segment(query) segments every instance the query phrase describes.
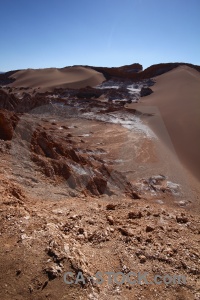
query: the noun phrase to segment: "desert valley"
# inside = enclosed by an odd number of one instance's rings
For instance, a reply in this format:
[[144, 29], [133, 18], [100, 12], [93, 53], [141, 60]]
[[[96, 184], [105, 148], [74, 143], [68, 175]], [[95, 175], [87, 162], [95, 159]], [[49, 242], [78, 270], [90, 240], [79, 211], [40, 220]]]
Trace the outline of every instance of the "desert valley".
[[[0, 74], [0, 178], [1, 182], [0, 209], [1, 219], [0, 240], [0, 279], [1, 283], [0, 298], [6, 300], [41, 299], [168, 299], [173, 300], [200, 299], [200, 213], [200, 66], [182, 63], [170, 63], [154, 65], [144, 70], [141, 64], [136, 63], [131, 65], [110, 68], [87, 66], [75, 66], [60, 68], [16, 70]], [[150, 284], [111, 283], [107, 284], [106, 280], [101, 284], [96, 283], [94, 276], [99, 271], [103, 272], [140, 273], [148, 272]], [[180, 284], [152, 283], [153, 278], [156, 274], [161, 276], [170, 275], [183, 275], [188, 281]], [[75, 276], [81, 272], [86, 282], [68, 284], [63, 280], [65, 272], [72, 272]]]

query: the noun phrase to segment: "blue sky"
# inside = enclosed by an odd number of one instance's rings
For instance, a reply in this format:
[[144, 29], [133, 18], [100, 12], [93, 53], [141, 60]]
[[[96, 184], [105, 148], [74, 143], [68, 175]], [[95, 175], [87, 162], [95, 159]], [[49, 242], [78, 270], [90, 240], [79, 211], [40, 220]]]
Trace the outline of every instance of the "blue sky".
[[144, 68], [160, 62], [187, 62], [200, 65], [200, 0], [98, 0], [31, 0], [0, 0], [0, 71], [29, 68], [62, 67], [72, 65], [119, 66], [137, 62], [142, 64]]

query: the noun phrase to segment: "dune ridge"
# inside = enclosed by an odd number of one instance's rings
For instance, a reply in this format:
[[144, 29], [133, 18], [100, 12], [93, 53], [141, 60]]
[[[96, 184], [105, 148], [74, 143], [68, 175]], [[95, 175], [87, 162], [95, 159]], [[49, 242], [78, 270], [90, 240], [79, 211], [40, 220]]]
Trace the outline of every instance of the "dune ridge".
[[[200, 73], [194, 69], [186, 66], [180, 66], [162, 75], [155, 77], [156, 82], [152, 89], [154, 93], [146, 97], [142, 98], [139, 104], [133, 104], [127, 105], [127, 108], [137, 108], [142, 110], [142, 106], [147, 112], [149, 107], [156, 107], [163, 120], [177, 154], [186, 167], [191, 171], [194, 176], [200, 180], [200, 138], [199, 140], [200, 132]], [[150, 126], [161, 139], [166, 142], [159, 125], [158, 119], [161, 117], [156, 113], [151, 117], [147, 121]]]
[[43, 92], [48, 91], [52, 91], [56, 88], [73, 88], [77, 89], [82, 88], [88, 86], [95, 86], [103, 82], [106, 78], [102, 74], [96, 71], [89, 68], [79, 67], [67, 67], [60, 69], [55, 68], [41, 69], [32, 69], [22, 70], [15, 73], [10, 76], [11, 79], [15, 79], [15, 81], [8, 86], [12, 87], [39, 88]]

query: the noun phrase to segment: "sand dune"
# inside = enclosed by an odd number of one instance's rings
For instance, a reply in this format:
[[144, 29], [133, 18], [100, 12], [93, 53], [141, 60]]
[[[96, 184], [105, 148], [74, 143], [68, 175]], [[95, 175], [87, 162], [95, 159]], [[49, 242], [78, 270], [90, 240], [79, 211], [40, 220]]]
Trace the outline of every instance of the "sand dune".
[[9, 77], [17, 79], [11, 84], [8, 86], [15, 87], [36, 88], [40, 87], [39, 92], [51, 91], [57, 88], [82, 88], [88, 86], [95, 86], [99, 84], [105, 80], [104, 76], [100, 73], [96, 71], [89, 68], [79, 67], [69, 67], [65, 68], [59, 69], [54, 68], [42, 69], [32, 69], [22, 70], [17, 72]]
[[166, 134], [163, 135], [163, 130], [160, 125], [161, 117], [163, 121], [175, 150], [180, 159], [189, 170], [200, 180], [200, 73], [197, 71], [187, 66], [180, 66], [165, 74], [156, 77], [156, 83], [151, 89], [155, 92], [149, 96], [142, 98], [139, 104], [131, 104], [127, 106], [130, 108], [137, 108], [146, 112], [155, 112], [152, 117], [147, 118], [147, 121], [156, 134], [167, 144]]

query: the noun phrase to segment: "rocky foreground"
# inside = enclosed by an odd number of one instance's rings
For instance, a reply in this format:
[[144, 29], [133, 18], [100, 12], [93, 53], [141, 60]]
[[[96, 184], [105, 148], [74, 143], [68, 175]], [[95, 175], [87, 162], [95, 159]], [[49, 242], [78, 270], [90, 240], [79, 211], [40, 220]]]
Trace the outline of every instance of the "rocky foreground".
[[[195, 201], [200, 201], [192, 191], [187, 199], [182, 187], [169, 176], [164, 167], [161, 174], [151, 167], [158, 160], [155, 153], [153, 136], [139, 120], [140, 114], [136, 110], [128, 111], [123, 107], [126, 102], [138, 102], [139, 97], [151, 93], [150, 88], [154, 81], [149, 79], [132, 83], [128, 80], [110, 79], [106, 82], [95, 88], [57, 90], [52, 93], [37, 94], [29, 94], [22, 90], [5, 87], [1, 88], [0, 133], [0, 178], [1, 182], [0, 205], [1, 220], [0, 241], [0, 265], [1, 299], [164, 299], [200, 299], [200, 253], [199, 249], [200, 235], [200, 222], [199, 211], [194, 209]], [[120, 278], [132, 272], [144, 274], [148, 273], [147, 277], [136, 283], [121, 282]], [[114, 275], [109, 281], [105, 272], [121, 272], [117, 284]], [[102, 285], [97, 282], [95, 275], [99, 270], [103, 275]], [[64, 281], [66, 272], [73, 272], [68, 279], [73, 284], [68, 284]], [[77, 276], [81, 273], [85, 279], [75, 283]], [[177, 282], [175, 276], [181, 276], [185, 280]], [[110, 76], [113, 70], [106, 70], [106, 74]], [[155, 276], [159, 276], [160, 282], [155, 282]], [[118, 71], [127, 72], [126, 68]], [[174, 278], [169, 282], [164, 280]]]
[[[200, 232], [199, 221], [199, 216], [188, 213], [183, 209], [170, 209], [164, 206], [156, 205], [142, 199], [138, 200], [123, 198], [117, 199], [66, 197], [65, 200], [55, 201], [47, 199], [42, 201], [33, 197], [27, 197], [18, 185], [12, 184], [1, 176], [1, 263], [1, 299], [104, 299], [108, 298], [113, 299], [158, 299], [199, 299], [199, 236]], [[98, 272], [121, 272], [125, 274], [131, 271], [138, 273], [148, 272], [148, 283], [156, 275], [164, 276], [185, 275], [187, 282], [179, 284], [159, 285], [152, 284], [132, 285], [128, 283], [122, 284], [108, 283], [105, 276], [105, 283], [98, 285], [90, 278]], [[79, 271], [84, 275], [85, 283], [67, 285], [63, 279], [64, 272], [74, 272], [74, 281]]]
[[[0, 117], [7, 121], [7, 131], [1, 141], [1, 254], [1, 299], [107, 299], [143, 299], [147, 297], [151, 299], [199, 299], [200, 294], [199, 285], [199, 244], [200, 224], [199, 215], [185, 209], [184, 203], [171, 207], [164, 204], [162, 200], [168, 202], [176, 200], [178, 191], [177, 185], [170, 185], [164, 175], [158, 175], [133, 181], [129, 181], [125, 175], [113, 167], [119, 163], [112, 158], [124, 129], [120, 128], [113, 143], [113, 153], [109, 154], [104, 145], [105, 137], [100, 139], [97, 133], [105, 132], [105, 125], [85, 120], [82, 134], [80, 126], [84, 120], [70, 119], [64, 121], [60, 116], [49, 114], [23, 115], [2, 111]], [[98, 271], [105, 272], [120, 272], [127, 274], [131, 271], [138, 273], [148, 272], [149, 282], [156, 275], [164, 276], [185, 275], [187, 283], [175, 284], [148, 285], [144, 282], [140, 285], [108, 283], [106, 277], [102, 285], [98, 284], [92, 279]], [[85, 283], [66, 285], [63, 278], [65, 272], [74, 272], [74, 281], [79, 271], [84, 275]], [[116, 133], [116, 125], [109, 125]], [[111, 139], [112, 132], [106, 137]], [[96, 135], [91, 137], [93, 131]]]

